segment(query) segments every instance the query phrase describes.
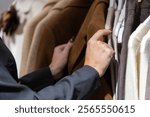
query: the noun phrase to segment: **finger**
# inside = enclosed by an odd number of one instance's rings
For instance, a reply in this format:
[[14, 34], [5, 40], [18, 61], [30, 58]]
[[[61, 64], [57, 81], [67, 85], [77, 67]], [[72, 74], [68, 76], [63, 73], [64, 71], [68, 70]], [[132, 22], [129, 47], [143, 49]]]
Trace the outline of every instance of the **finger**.
[[67, 45], [68, 44], [64, 44], [57, 46], [56, 49], [61, 50], [63, 51], [64, 49]]
[[114, 51], [113, 48], [104, 42], [100, 42], [99, 40], [99, 46], [105, 50], [106, 51], [110, 52], [110, 55], [113, 56], [114, 55]]
[[107, 47], [107, 48], [114, 49], [112, 47], [105, 42], [103, 42], [99, 41], [100, 46], [101, 44]]
[[101, 48], [106, 48], [110, 50], [112, 50], [113, 54], [114, 52], [113, 48], [106, 43], [104, 42], [98, 41], [99, 46], [103, 47]]
[[73, 45], [73, 41], [69, 41], [67, 44], [67, 47], [68, 45], [70, 49]]
[[71, 48], [72, 48], [73, 45], [74, 44], [69, 41], [63, 51], [64, 53], [69, 54]]
[[102, 40], [100, 39], [105, 37], [103, 36], [109, 36], [107, 35], [111, 34], [111, 30], [105, 29], [97, 31], [94, 35], [93, 35], [91, 39], [93, 40], [97, 40], [95, 41]]

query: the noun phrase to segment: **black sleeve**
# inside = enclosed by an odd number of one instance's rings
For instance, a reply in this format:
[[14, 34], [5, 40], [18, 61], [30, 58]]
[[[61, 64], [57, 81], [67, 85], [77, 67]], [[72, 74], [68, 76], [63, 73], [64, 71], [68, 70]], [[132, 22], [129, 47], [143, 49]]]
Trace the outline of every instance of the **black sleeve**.
[[36, 71], [26, 75], [20, 78], [20, 84], [23, 84], [31, 88], [32, 90], [37, 91], [38, 91], [45, 87], [49, 85], [53, 85], [56, 81], [54, 80], [50, 70], [49, 67], [45, 67], [47, 68], [40, 69]]
[[76, 71], [71, 75], [63, 78], [52, 86], [49, 86], [37, 92], [34, 91], [27, 87], [27, 86], [20, 84], [17, 83], [5, 68], [1, 67], [0, 68], [0, 99], [11, 100], [31, 100], [35, 99], [48, 100], [58, 100], [56, 99], [62, 100], [81, 99], [82, 99], [92, 91], [100, 86], [99, 81], [99, 76], [95, 69], [91, 67], [87, 66], [85, 66], [80, 69]]
[[49, 86], [41, 90], [37, 93], [39, 99], [49, 99], [70, 100], [80, 99], [84, 99], [93, 91], [97, 89], [100, 85], [98, 72], [93, 68], [89, 66], [85, 66], [81, 68], [73, 73], [72, 75], [64, 77], [53, 86]]

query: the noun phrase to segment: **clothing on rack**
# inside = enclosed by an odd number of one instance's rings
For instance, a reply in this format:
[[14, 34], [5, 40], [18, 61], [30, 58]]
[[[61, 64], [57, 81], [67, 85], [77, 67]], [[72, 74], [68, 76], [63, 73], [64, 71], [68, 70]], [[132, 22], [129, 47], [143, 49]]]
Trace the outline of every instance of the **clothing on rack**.
[[[86, 45], [88, 41], [93, 35], [96, 32], [100, 29], [108, 29], [112, 30], [112, 34], [107, 37], [106, 40], [100, 40], [107, 43], [115, 50], [115, 54], [106, 73], [103, 78], [100, 79], [101, 87], [94, 92], [90, 92], [88, 97], [85, 99], [106, 99], [104, 100], [112, 99], [116, 100], [131, 99], [150, 99], [150, 92], [149, 94], [150, 86], [150, 73], [149, 42], [150, 28], [148, 20], [150, 16], [150, 0], [81, 0], [36, 0], [14, 0], [14, 3], [11, 4], [15, 6], [20, 25], [17, 29], [14, 34], [13, 40], [11, 37], [5, 37], [4, 42], [14, 54], [17, 61], [17, 69], [18, 67], [20, 72], [19, 76], [22, 76], [26, 74], [47, 66], [51, 63], [52, 56], [53, 52], [55, 46], [65, 43], [71, 39], [75, 40], [73, 46], [69, 54], [68, 63], [64, 75], [72, 74], [76, 70], [81, 68], [84, 64], [84, 59], [85, 55]], [[21, 7], [24, 3], [28, 7]]]
[[0, 100], [51, 100], [53, 99], [58, 100], [84, 99], [88, 94], [88, 92], [91, 92], [99, 87], [100, 85], [98, 81], [99, 79], [99, 75], [97, 71], [93, 68], [89, 66], [85, 66], [75, 72], [71, 75], [64, 78], [60, 80], [53, 85], [51, 85], [51, 81], [53, 81], [52, 75], [49, 68], [47, 67], [27, 75], [27, 76], [22, 77], [19, 81], [17, 74], [16, 64], [14, 59], [11, 53], [8, 49], [3, 42], [1, 38], [0, 39], [0, 53], [5, 56], [0, 56]]
[[126, 1], [122, 0], [118, 1], [114, 0], [110, 0], [110, 2], [108, 10], [106, 22], [105, 27], [106, 29], [110, 29], [113, 30], [112, 33], [112, 35], [108, 36], [108, 43], [111, 45], [115, 52], [115, 55], [111, 62], [110, 67], [111, 81], [113, 94], [113, 98], [116, 99], [117, 97], [117, 91], [116, 93], [117, 85], [117, 78], [119, 62], [119, 56], [118, 49], [119, 51], [118, 45], [119, 47], [118, 42], [118, 33], [120, 29], [120, 25], [122, 24], [122, 21], [125, 16], [125, 4], [124, 2]]
[[120, 62], [118, 72], [118, 83], [117, 94], [118, 92], [117, 96], [119, 96], [116, 98], [120, 100], [124, 99], [125, 91], [125, 71], [126, 67], [127, 51], [127, 46], [129, 37], [133, 31], [134, 19], [135, 12], [136, 0], [131, 0], [133, 1], [127, 0], [126, 8], [125, 23], [125, 27], [123, 37], [122, 47], [121, 51]]
[[116, 28], [119, 18], [119, 17], [121, 13], [122, 8], [123, 10], [123, 5], [125, 0], [118, 0], [118, 4], [116, 9], [115, 12], [115, 17], [113, 25], [113, 29], [112, 36], [113, 46], [115, 53], [115, 59], [118, 63], [119, 61], [118, 48], [118, 39], [116, 34], [115, 36], [115, 32]]
[[62, 0], [49, 0], [47, 4], [44, 7], [35, 17], [31, 18], [32, 19], [28, 21], [25, 26], [24, 29], [23, 36], [24, 34], [23, 39], [22, 55], [21, 60], [22, 58], [21, 63], [21, 64], [19, 72], [20, 72], [19, 75], [20, 76], [26, 75], [25, 74], [26, 72], [25, 71], [27, 63], [29, 51], [30, 49], [30, 47], [32, 43], [33, 36], [37, 26], [40, 22], [41, 21], [46, 17], [52, 8], [56, 4], [60, 1]]
[[[74, 43], [69, 55], [68, 66], [68, 72], [71, 73], [76, 70], [83, 66], [84, 62], [85, 52], [87, 42], [92, 36], [92, 35], [100, 29], [103, 29], [105, 25], [107, 11], [108, 5], [108, 0], [94, 0], [85, 19], [77, 35], [74, 40]], [[101, 88], [99, 89], [90, 97], [87, 99], [104, 99], [109, 100], [107, 99], [112, 99], [112, 91], [110, 90], [110, 86], [106, 80], [107, 79], [102, 78], [101, 81]], [[105, 40], [100, 40], [103, 41]], [[110, 80], [109, 77], [108, 79]]]
[[[9, 29], [11, 29], [12, 34], [7, 35], [7, 34], [3, 32], [4, 41], [6, 45], [10, 50], [14, 56], [16, 61], [18, 71], [19, 69], [20, 71], [20, 67], [22, 54], [23, 40], [24, 40], [23, 35], [24, 35], [23, 31], [24, 27], [28, 21], [29, 21], [41, 11], [43, 7], [47, 2], [49, 0], [15, 0], [13, 1], [15, 2], [11, 3], [10, 8], [12, 8], [14, 7], [16, 12], [15, 13], [13, 9], [13, 13], [12, 11], [10, 12], [14, 14], [10, 16], [12, 16], [12, 17], [10, 21], [12, 22], [8, 23], [9, 27]], [[8, 11], [10, 14], [9, 8], [7, 12], [6, 10], [6, 14]]]
[[12, 4], [13, 5], [15, 5], [17, 12], [17, 14], [20, 20], [20, 24], [24, 25], [24, 24], [39, 13], [43, 8], [43, 6], [45, 6], [48, 2], [50, 0], [14, 0]]
[[140, 48], [141, 42], [143, 38], [147, 33], [150, 29], [150, 17], [148, 17], [143, 23], [139, 25], [137, 29], [132, 33], [129, 39], [128, 46], [127, 64], [126, 70], [125, 81], [125, 99], [131, 99], [135, 100], [139, 99], [139, 84], [140, 84], [139, 80], [140, 74], [139, 75], [140, 71]]
[[125, 14], [126, 6], [126, 0], [124, 2], [123, 9], [122, 7], [121, 11], [118, 21], [114, 30], [114, 36], [116, 40], [117, 44], [117, 50], [118, 56], [117, 54], [118, 60], [117, 62], [116, 60], [115, 69], [116, 73], [115, 76], [114, 80], [115, 78], [115, 84], [114, 82], [115, 86], [114, 84], [115, 88], [114, 99], [117, 99], [118, 95], [117, 96], [118, 92], [117, 93], [118, 89], [117, 91], [118, 87], [118, 70], [120, 62], [120, 55], [122, 40], [124, 29]]
[[150, 12], [149, 8], [150, 10], [149, 4], [150, 6], [150, 1], [148, 0], [142, 0], [142, 2], [138, 2], [137, 0], [131, 0], [133, 1], [127, 0], [126, 8], [125, 23], [125, 27], [123, 37], [122, 47], [121, 52], [120, 60], [118, 74], [118, 90], [117, 88], [118, 98], [116, 99], [125, 99], [125, 79], [126, 69], [127, 57], [128, 49], [127, 47], [129, 38], [132, 33], [139, 25], [141, 23], [148, 17], [150, 13]]
[[[116, 7], [116, 1], [114, 0], [110, 0], [109, 3], [109, 4], [106, 20], [105, 25], [105, 29], [109, 29], [112, 30], [113, 28], [115, 16], [115, 11], [116, 9], [115, 5]], [[110, 72], [111, 76], [110, 74], [111, 78], [111, 85], [113, 96], [114, 99], [115, 95], [115, 68], [114, 70], [115, 66], [115, 60], [116, 59], [112, 58], [113, 59], [110, 64]], [[107, 37], [108, 39], [108, 44], [110, 44], [112, 48], [114, 47], [112, 39], [112, 34]]]
[[[149, 42], [149, 39], [147, 39], [148, 42], [145, 44], [148, 46], [146, 46], [148, 54], [148, 68], [147, 75], [146, 84], [145, 97], [146, 100], [150, 100], [150, 59], [149, 52], [150, 52], [148, 48], [150, 47]], [[150, 33], [149, 34], [150, 30], [147, 35], [149, 35]], [[150, 38], [150, 36], [147, 37]]]
[[25, 74], [26, 73], [28, 73], [38, 69], [45, 66], [49, 65], [51, 62], [53, 51], [54, 47], [60, 44], [68, 42], [72, 37], [76, 35], [83, 21], [90, 6], [92, 2], [92, 0], [62, 0], [55, 5], [48, 14], [37, 26], [33, 37], [32, 42], [28, 56], [28, 57]]
[[[113, 31], [114, 33], [113, 32], [115, 39], [116, 37], [117, 42], [116, 40], [117, 44], [120, 43], [122, 43], [122, 37], [124, 29], [125, 14], [126, 6], [126, 0], [124, 0], [123, 5], [120, 9], [119, 11], [119, 15], [117, 19], [116, 17], [117, 22], [116, 20], [116, 24], [114, 28], [113, 27]], [[118, 56], [119, 57], [119, 52], [118, 51]], [[119, 59], [120, 58], [118, 58], [118, 63], [119, 61]]]
[[146, 94], [147, 96], [148, 92], [146, 92], [146, 83], [149, 78], [148, 76], [147, 78], [148, 72], [148, 64], [150, 60], [149, 57], [150, 59], [150, 53], [149, 55], [150, 49], [150, 29], [148, 32], [144, 37], [141, 43], [140, 52], [140, 70], [139, 75], [140, 73], [139, 84], [139, 99], [142, 100], [146, 99], [145, 96]]

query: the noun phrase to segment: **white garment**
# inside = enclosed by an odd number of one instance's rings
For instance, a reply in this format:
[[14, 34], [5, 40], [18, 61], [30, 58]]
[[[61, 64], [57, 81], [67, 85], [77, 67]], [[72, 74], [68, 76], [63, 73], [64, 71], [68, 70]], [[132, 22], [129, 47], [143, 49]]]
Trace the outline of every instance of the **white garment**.
[[114, 31], [114, 37], [115, 35], [117, 39], [117, 43], [122, 43], [122, 39], [124, 28], [125, 24], [124, 26], [125, 18], [126, 4], [126, 0], [124, 2], [124, 3], [123, 7], [121, 11], [120, 15], [115, 28]]
[[114, 15], [116, 8], [115, 6], [116, 2], [115, 0], [111, 0], [108, 2], [110, 2], [109, 4], [109, 8], [108, 9], [106, 21], [105, 25], [105, 29], [113, 29], [113, 25], [114, 21], [113, 23], [115, 16]]
[[144, 100], [145, 99], [146, 85], [148, 70], [148, 61], [150, 61], [149, 56], [150, 58], [150, 29], [149, 31], [144, 37], [141, 43], [140, 52], [140, 71], [139, 86], [139, 98], [140, 100]]
[[0, 37], [2, 38], [3, 37], [3, 33], [0, 29]]
[[[20, 22], [20, 25], [23, 25], [32, 18], [39, 13], [42, 9], [48, 2], [49, 0], [13, 0], [15, 1], [11, 4], [15, 5], [16, 11], [17, 9], [17, 14], [19, 18]], [[52, 1], [54, 0], [51, 0]]]
[[115, 29], [117, 24], [120, 17], [120, 14], [124, 6], [125, 0], [119, 0], [118, 3], [117, 10], [116, 8], [115, 14], [115, 18], [114, 22], [113, 29]]
[[11, 37], [5, 36], [4, 42], [5, 44], [9, 49], [13, 55], [15, 59], [17, 67], [18, 71], [19, 70], [21, 62], [22, 48], [23, 42], [23, 38], [22, 34], [18, 35], [20, 34], [16, 34], [16, 36], [15, 34], [13, 38]]
[[123, 35], [125, 27], [125, 19], [124, 19], [120, 26], [120, 28], [118, 34], [118, 43], [122, 43], [123, 41]]
[[127, 64], [126, 70], [125, 83], [125, 99], [135, 100], [139, 99], [139, 94], [138, 90], [139, 86], [138, 87], [139, 79], [139, 68], [140, 54], [139, 49], [140, 51], [140, 44], [143, 38], [150, 29], [150, 15], [143, 23], [139, 25], [139, 26], [131, 35], [129, 39], [128, 45], [128, 49]]
[[[116, 47], [117, 50], [118, 48], [117, 47], [118, 43], [120, 43], [121, 42], [122, 43], [120, 40], [122, 40], [124, 29], [125, 24], [124, 26], [125, 19], [125, 15], [126, 5], [126, 0], [123, 2], [125, 2], [122, 9], [117, 23], [115, 28], [113, 29], [114, 31], [113, 32], [114, 38], [112, 39], [115, 39], [115, 43], [117, 44]], [[115, 89], [116, 93], [116, 100], [118, 96], [117, 97], [118, 91], [118, 84], [117, 80], [118, 82], [118, 78], [116, 81], [116, 85]], [[116, 58], [118, 57], [118, 63], [120, 60], [119, 61], [119, 56], [117, 53]], [[118, 54], [118, 51], [117, 52]]]
[[[123, 13], [122, 15], [121, 17], [120, 17], [120, 15], [124, 5], [124, 1], [126, 0], [119, 0], [118, 3], [117, 10], [116, 8], [115, 14], [115, 18], [114, 22], [112, 36], [113, 34], [112, 38], [113, 36], [113, 42], [115, 54], [115, 59], [118, 63], [119, 62], [118, 49], [118, 35], [116, 35], [116, 28], [118, 21], [119, 23], [119, 18], [124, 19], [122, 18], [121, 18], [122, 16], [123, 18], [123, 14], [124, 15], [125, 18], [125, 15]], [[125, 11], [125, 8], [124, 9]]]
[[[118, 1], [118, 5], [117, 7], [116, 0], [111, 0], [108, 2], [110, 2], [109, 6], [106, 20], [105, 29], [112, 29], [113, 31], [111, 36], [108, 36], [109, 39], [108, 43], [114, 48], [115, 54], [115, 59], [118, 63], [119, 61], [118, 55], [117, 38], [118, 38], [115, 34], [115, 32], [116, 26], [120, 17], [120, 13], [123, 12], [122, 9], [124, 4], [124, 0], [120, 0]], [[117, 83], [116, 85], [117, 81], [116, 76], [116, 71], [114, 71], [115, 66], [116, 66], [115, 64], [111, 63], [110, 67], [111, 69], [112, 85], [113, 95], [113, 99], [116, 99], [116, 93], [117, 95], [116, 91]], [[120, 30], [118, 30], [117, 35], [119, 31]]]

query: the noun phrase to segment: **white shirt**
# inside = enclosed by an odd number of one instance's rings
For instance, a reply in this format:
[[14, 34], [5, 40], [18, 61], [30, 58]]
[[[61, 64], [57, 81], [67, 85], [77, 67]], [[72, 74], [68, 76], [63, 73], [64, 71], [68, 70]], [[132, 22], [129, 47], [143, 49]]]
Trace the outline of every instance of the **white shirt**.
[[148, 70], [148, 61], [150, 61], [149, 56], [150, 58], [150, 29], [149, 31], [144, 37], [141, 43], [140, 54], [140, 71], [139, 86], [139, 98], [140, 100], [144, 100], [145, 99], [146, 85]]
[[139, 25], [137, 29], [132, 33], [129, 39], [128, 47], [127, 64], [126, 70], [125, 83], [125, 99], [130, 99], [134, 100], [135, 98], [135, 100], [139, 99], [139, 93], [138, 88], [140, 87], [138, 86], [139, 80], [138, 82], [139, 77], [140, 57], [140, 45], [143, 38], [150, 29], [150, 15], [143, 23]]
[[114, 35], [116, 36], [117, 40], [118, 43], [122, 43], [122, 38], [124, 30], [125, 14], [126, 6], [126, 0], [123, 2], [125, 2], [121, 11], [121, 13], [117, 22], [116, 26], [114, 30]]

